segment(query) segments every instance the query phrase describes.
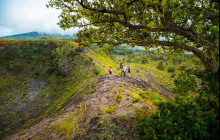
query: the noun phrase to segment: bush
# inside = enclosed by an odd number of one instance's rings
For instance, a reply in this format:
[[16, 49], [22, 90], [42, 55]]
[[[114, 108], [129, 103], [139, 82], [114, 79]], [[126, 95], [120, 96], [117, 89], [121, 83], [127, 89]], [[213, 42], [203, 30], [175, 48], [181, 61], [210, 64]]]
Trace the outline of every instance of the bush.
[[197, 84], [195, 78], [195, 77], [196, 76], [192, 75], [186, 71], [183, 71], [174, 79], [175, 87], [172, 89], [173, 93], [180, 94], [185, 94], [189, 92], [190, 91], [196, 91], [196, 88]]
[[51, 67], [47, 69], [47, 73], [49, 74], [53, 74], [56, 69], [53, 67]]
[[99, 75], [100, 74], [100, 70], [96, 67], [93, 68], [93, 72], [95, 75]]
[[177, 58], [173, 58], [173, 63], [174, 65], [179, 64], [183, 63], [182, 62], [182, 59], [178, 57]]
[[116, 100], [118, 102], [120, 102], [122, 100], [123, 96], [124, 95], [118, 94], [117, 93], [115, 101]]
[[[162, 103], [158, 104], [158, 111], [154, 114], [149, 117], [145, 116], [140, 116], [140, 117], [136, 126], [136, 132], [144, 139], [206, 139], [211, 139], [209, 140], [219, 139], [219, 98], [215, 98], [219, 96], [219, 73], [209, 75], [202, 72], [198, 72], [198, 77], [202, 79], [202, 87], [198, 91], [199, 95], [194, 95], [192, 94], [188, 96], [185, 94], [181, 95], [177, 95], [173, 102]], [[190, 74], [186, 71], [182, 71], [185, 77], [182, 79], [186, 79], [185, 74]], [[178, 78], [182, 77], [179, 74]]]
[[103, 108], [101, 111], [102, 114], [110, 114], [116, 111], [118, 107], [119, 106], [111, 106], [108, 108]]
[[141, 98], [139, 94], [135, 93], [130, 93], [130, 95], [132, 99], [133, 102], [137, 102], [141, 100]]
[[174, 78], [176, 75], [176, 73], [172, 73], [171, 78]]
[[167, 71], [168, 69], [168, 72], [172, 73], [175, 72], [175, 67], [168, 67]]
[[39, 77], [40, 73], [39, 72], [35, 72], [35, 76], [38, 77]]
[[164, 64], [162, 63], [164, 62], [160, 62], [157, 67], [157, 69], [162, 70], [166, 69], [165, 68]]
[[123, 67], [123, 62], [120, 62], [120, 69], [124, 68]]
[[[140, 119], [136, 127], [136, 132], [144, 138], [142, 139], [209, 139], [213, 139], [214, 138], [213, 134], [207, 133], [207, 125], [208, 121], [212, 121], [214, 118], [213, 116], [206, 114], [208, 116], [207, 120], [201, 119], [203, 118], [205, 114], [197, 115], [198, 109], [196, 105], [191, 102], [185, 101], [187, 102], [182, 102], [182, 104], [170, 103], [164, 103], [159, 105], [158, 107], [159, 111], [154, 115], [153, 115], [149, 118], [144, 117]], [[213, 126], [217, 127], [217, 123]], [[166, 133], [161, 133], [161, 132], [165, 132]]]
[[144, 64], [148, 63], [148, 59], [147, 58], [143, 56], [141, 59], [141, 63]]

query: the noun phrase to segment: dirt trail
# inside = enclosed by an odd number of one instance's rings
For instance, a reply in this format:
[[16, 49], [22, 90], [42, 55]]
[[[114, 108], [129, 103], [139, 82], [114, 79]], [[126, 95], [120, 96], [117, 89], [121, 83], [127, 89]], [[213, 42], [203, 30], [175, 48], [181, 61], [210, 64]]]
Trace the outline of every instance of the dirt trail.
[[[56, 140], [64, 139], [62, 134], [58, 134], [55, 128], [61, 119], [66, 119], [68, 115], [73, 114], [80, 114], [78, 113], [81, 109], [81, 105], [86, 107], [84, 108], [83, 115], [77, 122], [77, 127], [80, 127], [80, 132], [78, 133], [73, 132], [70, 139], [91, 139], [95, 140], [102, 139], [132, 139], [130, 140], [140, 139], [139, 135], [136, 135], [134, 130], [136, 122], [135, 117], [135, 108], [138, 108], [148, 110], [154, 109], [146, 103], [141, 101], [137, 102], [132, 102], [132, 98], [127, 94], [130, 93], [136, 88], [140, 88], [143, 90], [150, 90], [151, 86], [150, 84], [140, 79], [133, 77], [123, 77], [113, 76], [112, 78], [108, 78], [108, 76], [102, 76], [99, 80], [95, 88], [94, 92], [83, 97], [81, 102], [77, 104], [73, 104], [64, 109], [63, 114], [53, 118], [46, 118], [35, 125], [21, 132], [5, 138], [6, 140], [35, 139], [51, 139]], [[116, 110], [111, 113], [102, 113], [102, 110], [111, 106], [117, 107]], [[117, 102], [115, 99], [118, 92], [123, 96], [121, 101]], [[78, 97], [75, 97], [77, 101]]]
[[[157, 88], [161, 90], [163, 92], [160, 94], [164, 94], [165, 92], [165, 96], [170, 100], [172, 100], [168, 97], [171, 96], [172, 97], [173, 96], [170, 90], [167, 89], [163, 87], [156, 82], [155, 82], [151, 76], [146, 73], [142, 72], [143, 75], [154, 84]], [[140, 71], [144, 69], [137, 66], [134, 67]]]

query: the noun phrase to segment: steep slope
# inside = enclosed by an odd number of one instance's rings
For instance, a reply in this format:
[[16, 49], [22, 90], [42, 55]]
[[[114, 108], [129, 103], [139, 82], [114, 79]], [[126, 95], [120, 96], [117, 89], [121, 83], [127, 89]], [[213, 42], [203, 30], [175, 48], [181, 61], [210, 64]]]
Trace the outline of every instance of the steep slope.
[[91, 59], [86, 54], [86, 50], [82, 52], [82, 50], [77, 48], [77, 44], [70, 41], [54, 40], [23, 40], [19, 41], [15, 40], [1, 40], [0, 43], [0, 55], [1, 59], [0, 66], [0, 115], [0, 135], [10, 134], [15, 132], [16, 129], [21, 127], [25, 128], [42, 119], [49, 116], [54, 116], [61, 112], [63, 107], [77, 94], [83, 93], [89, 93], [93, 91], [92, 87], [97, 80], [99, 72], [99, 68], [94, 65]]

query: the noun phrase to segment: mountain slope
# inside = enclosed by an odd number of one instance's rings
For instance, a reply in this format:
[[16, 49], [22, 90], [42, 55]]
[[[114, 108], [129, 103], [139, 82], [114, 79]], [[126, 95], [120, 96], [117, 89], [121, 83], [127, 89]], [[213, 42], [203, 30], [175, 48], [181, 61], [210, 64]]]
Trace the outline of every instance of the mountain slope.
[[1, 40], [0, 43], [1, 47], [0, 48], [0, 89], [0, 136], [3, 135], [13, 133], [16, 129], [21, 127], [25, 128], [46, 117], [57, 115], [62, 112], [62, 108], [77, 94], [84, 93], [88, 93], [92, 92], [92, 88], [97, 80], [99, 72], [99, 68], [93, 64], [91, 59], [86, 54], [86, 50], [83, 51], [77, 48], [77, 44], [71, 41], [53, 40], [24, 40], [20, 41], [14, 40]]
[[73, 37], [70, 35], [53, 34], [44, 33], [34, 32], [29, 32], [27, 33], [17, 34], [8, 36], [4, 36], [0, 37], [0, 39], [35, 39], [43, 37], [50, 37], [61, 38], [66, 39], [64, 38], [69, 39]]

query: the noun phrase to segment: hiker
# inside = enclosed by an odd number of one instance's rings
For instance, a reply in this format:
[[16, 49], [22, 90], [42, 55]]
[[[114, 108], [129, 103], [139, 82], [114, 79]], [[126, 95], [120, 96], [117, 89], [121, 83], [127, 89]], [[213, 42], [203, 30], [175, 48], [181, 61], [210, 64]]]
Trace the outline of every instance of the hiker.
[[109, 77], [112, 78], [112, 67], [110, 65], [109, 71], [108, 69], [109, 75]]
[[128, 66], [128, 75], [132, 74], [131, 73], [131, 68], [129, 64]]
[[117, 76], [119, 76], [119, 72], [120, 68], [121, 67], [117, 66]]
[[121, 77], [123, 72], [125, 77], [126, 75], [126, 67], [123, 63], [123, 70], [122, 68]]

